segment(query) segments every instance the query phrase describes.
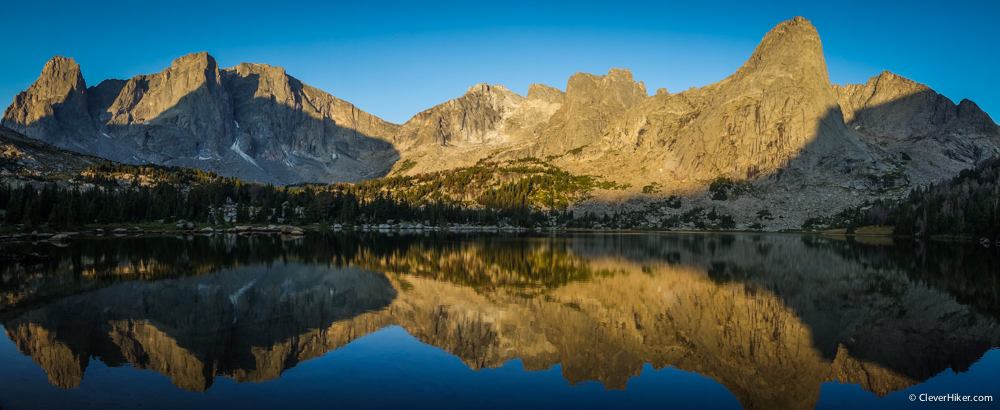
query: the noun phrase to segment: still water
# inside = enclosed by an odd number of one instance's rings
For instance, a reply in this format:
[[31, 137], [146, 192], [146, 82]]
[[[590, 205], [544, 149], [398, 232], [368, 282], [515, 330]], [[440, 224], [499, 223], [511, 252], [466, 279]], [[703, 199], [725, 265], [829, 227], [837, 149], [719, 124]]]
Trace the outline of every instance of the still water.
[[[640, 234], [566, 234], [547, 236], [386, 235], [374, 234], [312, 234], [302, 238], [215, 236], [81, 238], [64, 248], [45, 243], [4, 245], [4, 251], [48, 253], [52, 259], [39, 265], [0, 264], [0, 322], [7, 337], [0, 337], [0, 407], [4, 409], [142, 408], [147, 409], [210, 408], [738, 408], [759, 409], [860, 408], [1000, 408], [1000, 253], [977, 245], [907, 240], [828, 238], [788, 235]], [[993, 402], [921, 402], [922, 395], [993, 396]]]

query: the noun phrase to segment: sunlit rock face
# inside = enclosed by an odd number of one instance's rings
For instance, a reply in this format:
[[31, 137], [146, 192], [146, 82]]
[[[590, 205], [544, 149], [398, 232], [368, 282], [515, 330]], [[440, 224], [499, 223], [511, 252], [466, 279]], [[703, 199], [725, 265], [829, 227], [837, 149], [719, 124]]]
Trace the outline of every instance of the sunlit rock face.
[[616, 124], [603, 143], [606, 149], [647, 156], [645, 163], [671, 170], [681, 179], [704, 179], [722, 175], [740, 179], [755, 179], [789, 167], [795, 159], [810, 172], [817, 167], [840, 171], [846, 164], [871, 165], [874, 159], [866, 146], [844, 126], [838, 104], [830, 85], [819, 36], [815, 28], [805, 19], [798, 18], [781, 23], [767, 34], [750, 58], [735, 74], [715, 84], [675, 94], [659, 94], [632, 109]]
[[[75, 61], [57, 56], [46, 64], [38, 80], [5, 110], [2, 124], [26, 135], [62, 147], [119, 161], [194, 167], [254, 181], [284, 184], [311, 182], [354, 182], [394, 174], [411, 175], [471, 166], [485, 159], [543, 158], [574, 173], [596, 175], [633, 187], [625, 192], [599, 191], [594, 201], [618, 201], [622, 195], [637, 196], [643, 186], [656, 182], [664, 194], [696, 195], [710, 180], [721, 176], [759, 183], [768, 202], [789, 209], [847, 206], [866, 199], [843, 195], [863, 190], [872, 177], [888, 176], [904, 189], [949, 177], [1000, 151], [1000, 128], [970, 100], [956, 104], [925, 86], [886, 72], [861, 85], [838, 86], [830, 84], [819, 34], [808, 19], [797, 17], [774, 26], [763, 38], [749, 59], [732, 75], [716, 83], [671, 94], [664, 89], [652, 96], [628, 69], [613, 68], [603, 76], [577, 72], [566, 82], [565, 91], [533, 83], [524, 97], [500, 85], [481, 84], [470, 87], [465, 94], [418, 113], [403, 124], [392, 124], [288, 75], [283, 68], [249, 63], [221, 69], [207, 52], [183, 56], [162, 72], [122, 80], [110, 79], [88, 88]], [[788, 205], [800, 199], [808, 203]]]
[[81, 152], [127, 163], [150, 163], [195, 167], [257, 181], [283, 183], [334, 181], [355, 181], [382, 175], [399, 155], [389, 142], [398, 126], [384, 121], [324, 92], [308, 86], [285, 74], [283, 68], [257, 64], [245, 64], [221, 70], [212, 56], [202, 51], [175, 59], [170, 67], [158, 73], [137, 76], [127, 80], [106, 80], [94, 87], [87, 88], [78, 65], [73, 60], [57, 56], [49, 61], [33, 86], [21, 93], [4, 113], [3, 124], [30, 137]]
[[[824, 382], [854, 383], [880, 396], [918, 384], [948, 368], [962, 372], [1000, 342], [996, 316], [957, 302], [950, 292], [913, 281], [884, 248], [792, 236], [597, 235], [558, 239], [486, 239], [440, 243], [415, 239], [384, 243], [319, 241], [324, 247], [276, 243], [284, 252], [268, 252], [258, 243], [253, 253], [293, 258], [286, 264], [201, 270], [197, 265], [212, 260], [194, 251], [216, 243], [192, 243], [178, 250], [190, 258], [185, 261], [165, 253], [163, 260], [195, 266], [187, 276], [147, 281], [130, 270], [117, 269], [85, 276], [99, 282], [120, 274], [125, 281], [43, 303], [26, 297], [1, 310], [8, 337], [46, 371], [52, 384], [68, 389], [79, 386], [91, 356], [115, 367], [127, 363], [167, 375], [180, 389], [208, 390], [217, 376], [257, 382], [278, 378], [286, 370], [389, 325], [398, 325], [422, 342], [448, 351], [473, 369], [494, 368], [519, 358], [528, 371], [560, 366], [568, 384], [597, 380], [608, 389], [627, 389], [630, 378], [639, 376], [645, 364], [699, 373], [723, 385], [747, 408], [813, 408]], [[356, 267], [328, 268], [330, 260]], [[340, 249], [330, 255], [315, 252], [321, 249]], [[965, 284], [957, 288], [982, 288], [983, 284]], [[972, 258], [962, 263], [978, 267]], [[930, 258], [932, 265], [948, 265]]]
[[79, 66], [74, 59], [56, 56], [46, 63], [38, 80], [25, 91], [18, 94], [11, 105], [3, 113], [3, 124], [17, 132], [61, 146], [73, 146], [79, 148], [91, 140], [91, 133], [85, 93], [87, 88]]

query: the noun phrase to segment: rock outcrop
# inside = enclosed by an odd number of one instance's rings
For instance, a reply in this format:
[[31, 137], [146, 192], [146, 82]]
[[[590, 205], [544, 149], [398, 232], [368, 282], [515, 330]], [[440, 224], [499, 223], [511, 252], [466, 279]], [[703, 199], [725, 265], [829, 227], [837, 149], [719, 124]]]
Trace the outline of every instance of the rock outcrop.
[[180, 57], [161, 73], [137, 76], [127, 80], [106, 80], [94, 87], [86, 87], [78, 65], [73, 60], [57, 56], [47, 63], [39, 79], [26, 91], [21, 93], [4, 113], [3, 123], [28, 136], [62, 147], [126, 163], [151, 163], [201, 168], [256, 181], [282, 183], [353, 181], [379, 176], [385, 173], [399, 155], [389, 142], [397, 127], [289, 76], [281, 68], [258, 64], [244, 64], [220, 71], [213, 57], [203, 52]]
[[[736, 179], [757, 179], [797, 165], [807, 169], [840, 172], [856, 164], [875, 164], [875, 158], [866, 145], [844, 127], [836, 97], [831, 89], [818, 33], [808, 20], [798, 18], [781, 23], [768, 33], [746, 63], [733, 75], [715, 84], [675, 94], [660, 93], [632, 109], [614, 124], [612, 131], [602, 141], [606, 159], [615, 162], [611, 153], [623, 153], [627, 172], [669, 185], [724, 176]], [[666, 174], [658, 169], [669, 170]]]
[[[175, 59], [170, 68], [156, 74], [136, 76], [126, 81], [109, 107], [102, 107], [99, 100], [92, 104], [100, 114], [94, 120], [104, 138], [95, 139], [95, 150], [98, 155], [116, 159], [126, 159], [129, 154], [153, 163], [167, 163], [178, 158], [215, 158], [228, 147], [227, 142], [233, 131], [232, 101], [223, 86], [220, 71], [214, 58], [203, 52]], [[133, 148], [125, 152], [114, 152], [123, 146]], [[110, 92], [98, 93], [100, 101]], [[105, 88], [113, 90], [118, 84], [109, 84]]]
[[87, 106], [86, 91], [87, 87], [78, 64], [71, 58], [56, 56], [46, 63], [38, 80], [25, 91], [18, 94], [11, 105], [3, 113], [3, 124], [17, 132], [63, 147], [82, 148], [90, 141], [92, 132]]
[[409, 148], [418, 145], [433, 145], [462, 147], [508, 142], [509, 135], [500, 133], [506, 119], [512, 116], [523, 103], [525, 98], [499, 85], [480, 84], [470, 88], [466, 94], [459, 98], [454, 99], [417, 114], [404, 124], [396, 140], [400, 147]]
[[541, 154], [561, 154], [567, 151], [596, 142], [621, 113], [647, 98], [648, 94], [643, 83], [634, 81], [630, 69], [611, 69], [608, 74], [600, 77], [591, 74], [577, 73], [570, 78], [567, 84], [564, 104], [553, 116], [542, 135]]
[[384, 121], [318, 89], [304, 84], [285, 73], [284, 69], [261, 64], [244, 63], [222, 72], [227, 91], [234, 99], [235, 138], [227, 148], [252, 163], [258, 160], [268, 164], [280, 164], [289, 169], [295, 170], [303, 168], [313, 170], [309, 180], [324, 181], [341, 176], [351, 176], [350, 181], [376, 176], [390, 165], [396, 154], [389, 141], [399, 126]]
[[655, 182], [663, 194], [698, 194], [712, 178], [723, 177], [756, 182], [778, 207], [795, 200], [831, 196], [837, 202], [826, 208], [849, 205], [876, 195], [846, 196], [839, 190], [861, 191], [871, 180], [890, 181], [896, 196], [913, 186], [946, 178], [988, 156], [1000, 154], [1000, 130], [990, 117], [969, 100], [957, 105], [925, 86], [886, 72], [861, 85], [836, 86], [830, 84], [819, 34], [809, 21], [798, 16], [771, 29], [738, 72], [717, 83], [672, 94], [662, 88], [653, 96], [625, 69], [611, 69], [604, 77], [579, 72], [568, 79], [565, 91], [533, 83], [524, 97], [498, 85], [479, 84], [464, 95], [419, 113], [402, 125], [389, 123], [289, 76], [279, 67], [247, 63], [221, 70], [206, 52], [181, 57], [163, 72], [121, 80], [108, 80], [88, 89], [74, 60], [54, 56], [35, 83], [4, 111], [3, 124], [25, 135], [63, 147], [124, 162], [190, 166], [256, 181], [283, 183], [356, 181], [401, 173], [415, 174], [472, 165], [485, 158], [497, 160], [527, 157], [550, 158], [554, 164], [579, 174], [598, 175], [633, 187], [622, 195], [638, 195], [642, 187]]
[[845, 122], [848, 128], [874, 145], [884, 149], [888, 156], [905, 164], [909, 176], [915, 183], [926, 184], [951, 176], [979, 161], [1000, 154], [1000, 129], [987, 114], [971, 101], [963, 99], [958, 105], [924, 85], [885, 71], [864, 84], [833, 85], [833, 89], [842, 108]]
[[419, 113], [402, 125], [395, 139], [395, 145], [413, 165], [409, 172], [435, 171], [474, 164], [480, 159], [498, 152], [513, 151], [511, 157], [523, 156], [536, 138], [538, 131], [544, 127], [563, 104], [565, 93], [557, 89], [539, 84], [531, 84], [527, 98], [523, 97], [499, 85], [480, 84], [472, 87], [462, 97], [451, 100]]

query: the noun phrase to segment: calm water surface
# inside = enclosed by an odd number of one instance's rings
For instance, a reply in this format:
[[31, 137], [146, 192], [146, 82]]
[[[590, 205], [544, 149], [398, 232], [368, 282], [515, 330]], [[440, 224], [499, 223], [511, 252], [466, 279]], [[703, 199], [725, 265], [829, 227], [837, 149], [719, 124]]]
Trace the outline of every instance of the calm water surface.
[[[977, 245], [880, 239], [849, 240], [792, 235], [592, 234], [475, 237], [451, 235], [315, 234], [301, 238], [214, 236], [82, 238], [64, 248], [45, 243], [4, 245], [5, 252], [30, 251], [52, 255], [49, 262], [34, 266], [0, 264], [0, 323], [7, 338], [0, 337], [0, 405], [1, 409], [146, 408], [616, 408], [1000, 408], [1000, 253]], [[925, 394], [993, 395], [993, 403], [911, 402], [909, 396]]]

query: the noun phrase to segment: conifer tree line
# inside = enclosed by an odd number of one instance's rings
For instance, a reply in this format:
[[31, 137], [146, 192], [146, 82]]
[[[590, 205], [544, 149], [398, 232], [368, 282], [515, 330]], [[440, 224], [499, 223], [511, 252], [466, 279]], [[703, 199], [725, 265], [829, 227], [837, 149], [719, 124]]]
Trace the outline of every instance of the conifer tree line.
[[[92, 166], [76, 177], [77, 185], [57, 181], [37, 182], [18, 181], [0, 184], [0, 209], [5, 210], [1, 219], [5, 227], [18, 226], [27, 231], [43, 228], [62, 230], [92, 225], [184, 220], [222, 225], [227, 208], [236, 212], [231, 224], [335, 224], [379, 224], [391, 221], [406, 221], [441, 226], [451, 223], [537, 227], [556, 223], [567, 227], [588, 228], [598, 226], [611, 229], [640, 227], [645, 219], [642, 211], [598, 215], [587, 213], [576, 218], [567, 206], [601, 183], [588, 176], [576, 176], [533, 158], [511, 161], [505, 169], [492, 162], [439, 173], [389, 177], [352, 184], [313, 185], [285, 187], [247, 182], [198, 169], [156, 166], [138, 166], [107, 162]], [[832, 217], [805, 220], [804, 229], [820, 227], [845, 228], [850, 232], [861, 226], [893, 225], [895, 234], [919, 236], [958, 235], [1000, 239], [1000, 160], [991, 158], [949, 180], [914, 190], [902, 201], [875, 201], [842, 211]], [[680, 222], [697, 222], [707, 218], [699, 229], [735, 229], [733, 218], [697, 207], [671, 219], [660, 228], [667, 229]], [[680, 201], [676, 198], [667, 201], [670, 208], [680, 208]], [[498, 175], [507, 177], [503, 183], [495, 183]]]
[[[226, 204], [235, 206], [235, 224], [320, 223], [374, 224], [392, 221], [411, 221], [439, 226], [449, 223], [467, 223], [485, 225], [508, 224], [518, 226], [531, 226], [547, 219], [547, 214], [528, 205], [525, 196], [531, 192], [522, 184], [521, 189], [500, 188], [501, 195], [492, 190], [477, 199], [483, 209], [471, 209], [458, 201], [425, 197], [413, 204], [408, 198], [413, 191], [393, 192], [401, 183], [399, 178], [380, 179], [358, 184], [336, 184], [325, 186], [280, 187], [269, 184], [252, 183], [196, 169], [172, 167], [128, 165], [108, 162], [92, 166], [76, 178], [89, 186], [61, 186], [57, 182], [0, 183], [0, 208], [6, 211], [2, 220], [6, 226], [22, 224], [28, 231], [44, 227], [59, 230], [94, 224], [105, 224], [180, 220], [221, 223]], [[464, 172], [459, 177], [464, 180], [476, 172]], [[503, 192], [515, 196], [508, 199]]]
[[[895, 235], [934, 236], [938, 235], [967, 236], [1000, 240], [1000, 159], [994, 158], [979, 163], [976, 167], [962, 171], [952, 179], [912, 190], [907, 198], [901, 201], [874, 201], [843, 211], [832, 218], [832, 227], [847, 228], [848, 233], [853, 233], [857, 227], [876, 225], [893, 226]], [[806, 227], [822, 223], [820, 219], [806, 220]]]

